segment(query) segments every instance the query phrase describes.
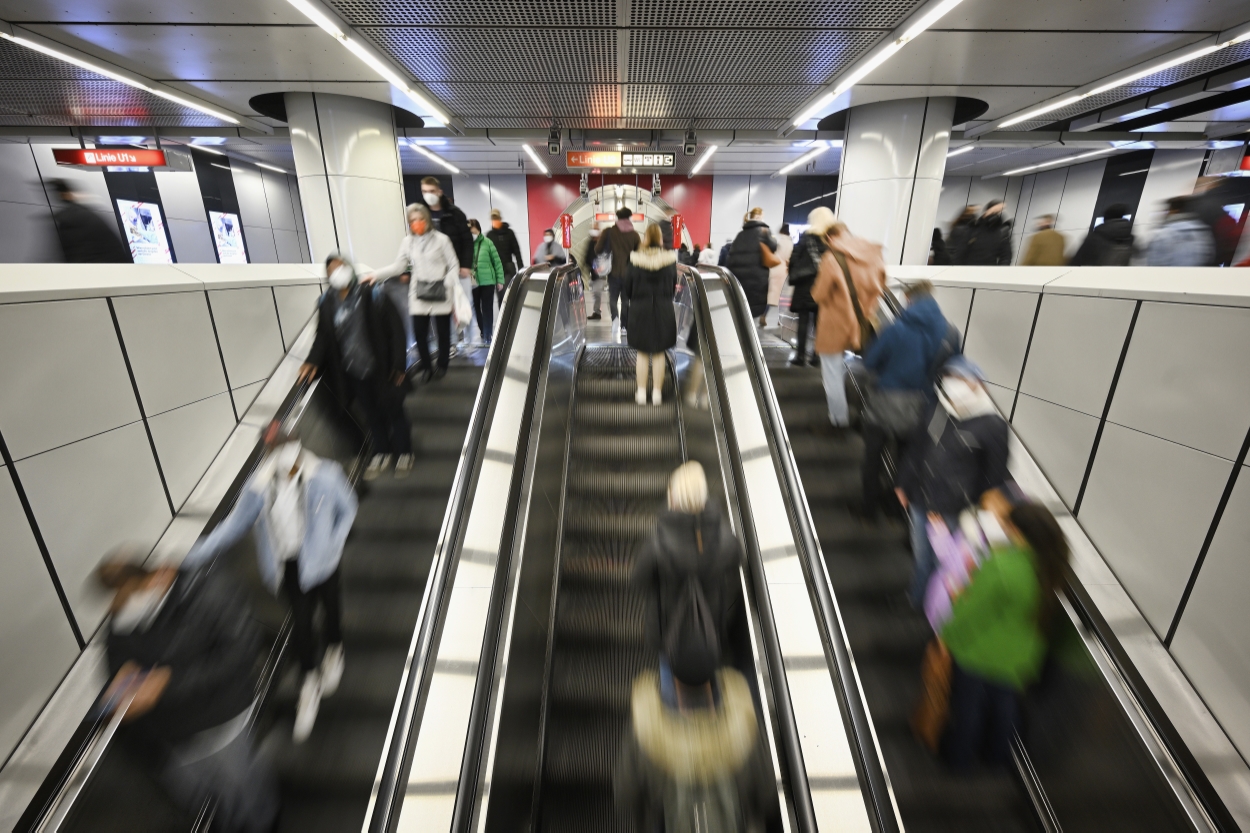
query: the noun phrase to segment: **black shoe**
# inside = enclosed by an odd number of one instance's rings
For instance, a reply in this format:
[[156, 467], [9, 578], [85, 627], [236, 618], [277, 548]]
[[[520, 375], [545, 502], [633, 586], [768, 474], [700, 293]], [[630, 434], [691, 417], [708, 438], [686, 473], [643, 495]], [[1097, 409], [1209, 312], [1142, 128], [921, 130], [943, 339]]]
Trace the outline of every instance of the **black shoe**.
[[788, 364], [792, 366], [801, 367], [805, 366], [807, 362], [803, 357], [792, 354], [791, 358], [789, 359]]
[[438, 367], [432, 374], [432, 380], [436, 381], [442, 379], [446, 375], [447, 371], [447, 367]]
[[601, 320], [602, 317], [600, 313], [593, 313], [587, 317], [587, 320]]
[[813, 354], [809, 361], [810, 366], [815, 367], [820, 367], [820, 359], [818, 355]]

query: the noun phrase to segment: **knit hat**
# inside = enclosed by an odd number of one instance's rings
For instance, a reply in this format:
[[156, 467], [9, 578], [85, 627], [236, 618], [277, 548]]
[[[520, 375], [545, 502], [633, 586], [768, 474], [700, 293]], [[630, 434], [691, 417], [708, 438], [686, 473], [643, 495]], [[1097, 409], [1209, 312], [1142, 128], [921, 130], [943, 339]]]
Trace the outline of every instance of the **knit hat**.
[[821, 237], [825, 235], [830, 228], [834, 226], [837, 220], [831, 209], [825, 206], [820, 206], [810, 211], [808, 217], [808, 232], [816, 236]]
[[675, 469], [670, 477], [668, 488], [668, 498], [669, 508], [674, 511], [695, 514], [702, 511], [706, 505], [708, 494], [707, 482], [703, 468], [698, 461], [688, 461]]

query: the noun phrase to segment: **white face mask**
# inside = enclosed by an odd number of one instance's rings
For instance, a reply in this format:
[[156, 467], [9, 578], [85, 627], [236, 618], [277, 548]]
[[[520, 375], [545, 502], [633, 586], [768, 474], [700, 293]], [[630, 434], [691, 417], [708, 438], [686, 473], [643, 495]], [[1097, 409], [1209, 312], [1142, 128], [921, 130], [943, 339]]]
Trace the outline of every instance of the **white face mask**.
[[350, 286], [354, 277], [352, 268], [345, 264], [340, 266], [329, 275], [328, 280], [331, 287], [337, 290], [341, 290]]
[[476, 231], [471, 231], [472, 237], [475, 241], [480, 235], [480, 232]]
[[423, 197], [424, 201], [428, 206], [433, 207], [437, 205], [440, 201], [440, 195], [435, 193], [423, 192]]
[[272, 452], [275, 466], [275, 473], [280, 473], [287, 476], [298, 464], [302, 448], [300, 442], [292, 441], [279, 446]]
[[544, 243], [548, 245], [552, 244], [554, 242], [554, 238], [550, 236], [544, 236]]
[[117, 634], [128, 634], [138, 630], [146, 630], [157, 614], [168, 589], [152, 588], [145, 588], [131, 594], [121, 608], [113, 614], [112, 629]]

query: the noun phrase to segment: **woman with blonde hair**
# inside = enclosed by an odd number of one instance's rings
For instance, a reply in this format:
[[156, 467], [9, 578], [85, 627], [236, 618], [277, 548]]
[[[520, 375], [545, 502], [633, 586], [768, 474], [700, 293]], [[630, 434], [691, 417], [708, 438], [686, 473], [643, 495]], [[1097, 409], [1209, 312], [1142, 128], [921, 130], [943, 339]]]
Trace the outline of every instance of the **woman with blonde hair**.
[[676, 344], [677, 330], [673, 301], [677, 282], [677, 256], [675, 251], [663, 248], [662, 231], [656, 223], [646, 228], [641, 248], [630, 253], [630, 261], [621, 293], [628, 301], [629, 317], [627, 335], [628, 344], [637, 351], [637, 382], [636, 403], [642, 405], [647, 404], [647, 386], [649, 371], [651, 380], [651, 405], [661, 405], [665, 371], [665, 352]]

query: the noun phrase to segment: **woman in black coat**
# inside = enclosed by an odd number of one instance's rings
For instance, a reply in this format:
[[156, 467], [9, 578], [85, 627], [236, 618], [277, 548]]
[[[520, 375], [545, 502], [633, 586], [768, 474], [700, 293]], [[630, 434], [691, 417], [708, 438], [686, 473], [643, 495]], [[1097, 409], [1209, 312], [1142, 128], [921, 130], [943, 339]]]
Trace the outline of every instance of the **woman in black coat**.
[[[788, 267], [788, 279], [793, 288], [790, 309], [797, 316], [795, 353], [790, 362], [794, 366], [802, 366], [808, 362], [807, 347], [809, 330], [816, 320], [818, 307], [810, 294], [825, 247], [820, 234], [815, 234], [809, 229], [802, 236], [792, 251]], [[814, 365], [819, 362], [813, 349], [810, 360]]]
[[628, 299], [629, 318], [627, 334], [628, 345], [637, 350], [637, 384], [636, 401], [640, 406], [647, 403], [646, 389], [649, 369], [652, 379], [652, 405], [661, 405], [665, 369], [665, 351], [675, 346], [677, 335], [676, 318], [673, 304], [677, 280], [677, 254], [662, 247], [662, 232], [658, 225], [652, 224], [646, 230], [642, 248], [632, 252], [621, 295]]
[[778, 245], [769, 228], [762, 220], [763, 212], [762, 208], [752, 208], [742, 229], [731, 244], [727, 267], [737, 278], [745, 293], [753, 317], [761, 320], [766, 313], [770, 266], [764, 260], [763, 248], [767, 248], [770, 252], [775, 253]]

